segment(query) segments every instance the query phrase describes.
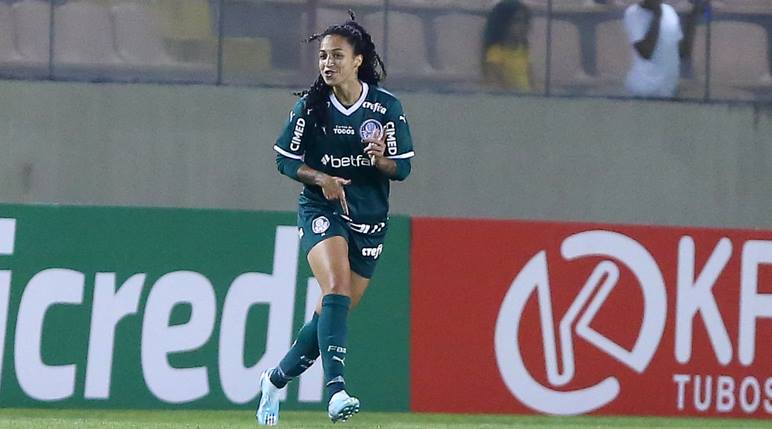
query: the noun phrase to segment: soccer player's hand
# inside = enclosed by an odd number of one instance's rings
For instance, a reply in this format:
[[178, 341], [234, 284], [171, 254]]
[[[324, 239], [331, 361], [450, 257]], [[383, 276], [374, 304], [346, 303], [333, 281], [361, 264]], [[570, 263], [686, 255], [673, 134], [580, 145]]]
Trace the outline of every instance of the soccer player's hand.
[[328, 175], [322, 182], [320, 186], [324, 195], [327, 200], [339, 200], [340, 202], [343, 213], [347, 216], [349, 215], [349, 211], [346, 199], [344, 186], [350, 184], [350, 180]]
[[385, 151], [386, 147], [385, 138], [385, 132], [380, 139], [371, 139], [363, 140], [363, 144], [366, 146], [364, 150], [374, 165], [378, 159], [383, 158]]

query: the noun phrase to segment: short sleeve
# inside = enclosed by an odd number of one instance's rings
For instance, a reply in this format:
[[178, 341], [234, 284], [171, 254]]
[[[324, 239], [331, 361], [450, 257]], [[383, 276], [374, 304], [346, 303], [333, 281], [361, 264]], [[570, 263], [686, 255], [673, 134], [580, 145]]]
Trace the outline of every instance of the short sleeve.
[[304, 115], [305, 103], [304, 99], [300, 99], [295, 105], [289, 114], [288, 120], [282, 132], [278, 138], [274, 146], [274, 150], [279, 154], [288, 158], [302, 161], [304, 156], [309, 128], [307, 121]]
[[387, 111], [386, 116], [387, 121], [384, 127], [386, 135], [386, 149], [385, 154], [388, 159], [410, 159], [415, 155], [408, 121], [401, 104], [399, 100], [395, 100]]
[[632, 45], [644, 39], [648, 30], [653, 14], [642, 10], [638, 5], [632, 5], [625, 10], [624, 21], [625, 29], [627, 33], [629, 42]]
[[493, 45], [488, 48], [485, 54], [486, 63], [491, 64], [503, 64], [505, 60], [504, 55], [505, 55], [503, 51], [499, 45]]

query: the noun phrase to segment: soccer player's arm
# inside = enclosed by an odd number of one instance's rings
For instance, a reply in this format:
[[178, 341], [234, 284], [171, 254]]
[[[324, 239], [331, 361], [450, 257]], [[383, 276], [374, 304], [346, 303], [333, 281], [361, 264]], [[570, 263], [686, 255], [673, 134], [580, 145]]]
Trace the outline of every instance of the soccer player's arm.
[[303, 117], [304, 105], [304, 100], [299, 100], [295, 105], [289, 114], [288, 120], [281, 134], [278, 138], [273, 148], [276, 153], [276, 164], [279, 172], [297, 181], [301, 181], [297, 171], [304, 165], [305, 144], [307, 139], [306, 135], [310, 130], [306, 130], [307, 120]]
[[386, 147], [384, 153], [385, 159], [389, 160], [389, 168], [386, 172], [390, 179], [400, 181], [405, 180], [409, 175], [411, 171], [411, 158], [415, 156], [409, 125], [400, 101], [396, 100], [389, 109], [387, 113], [388, 120], [385, 128], [386, 136]]
[[282, 133], [277, 140], [274, 149], [276, 153], [276, 164], [279, 171], [283, 174], [299, 182], [320, 187], [325, 197], [329, 200], [339, 200], [344, 214], [348, 215], [348, 208], [343, 186], [349, 184], [350, 180], [332, 176], [311, 168], [303, 162], [311, 126], [303, 115], [305, 108], [304, 100], [300, 99], [290, 113], [288, 121]]
[[662, 16], [662, 6], [659, 6], [649, 12], [653, 13], [648, 25], [641, 19], [640, 14], [636, 15], [635, 9], [631, 7], [626, 10], [624, 20], [628, 35], [629, 40], [631, 44], [641, 57], [647, 60], [651, 60], [659, 38], [661, 18]]

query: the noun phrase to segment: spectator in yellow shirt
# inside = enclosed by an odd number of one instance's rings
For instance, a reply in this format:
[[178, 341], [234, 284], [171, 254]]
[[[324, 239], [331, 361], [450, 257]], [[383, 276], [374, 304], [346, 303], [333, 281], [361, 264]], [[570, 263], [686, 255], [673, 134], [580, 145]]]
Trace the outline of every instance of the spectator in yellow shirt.
[[528, 35], [530, 28], [531, 13], [527, 6], [516, 0], [502, 0], [492, 9], [488, 15], [483, 37], [482, 68], [485, 82], [492, 87], [508, 90], [519, 91], [530, 91], [532, 87], [531, 70], [529, 60], [529, 52]]

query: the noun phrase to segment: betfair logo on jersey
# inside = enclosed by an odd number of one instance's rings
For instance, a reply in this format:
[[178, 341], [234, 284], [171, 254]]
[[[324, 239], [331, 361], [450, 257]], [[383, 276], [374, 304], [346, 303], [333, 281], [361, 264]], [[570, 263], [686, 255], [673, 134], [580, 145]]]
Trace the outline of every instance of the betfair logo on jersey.
[[386, 114], [387, 110], [387, 108], [383, 106], [379, 103], [364, 102], [362, 106], [363, 108], [368, 109], [374, 112], [382, 114]]
[[346, 125], [336, 125], [333, 130], [334, 134], [339, 135], [355, 135], [355, 131], [353, 127]]
[[395, 122], [391, 121], [387, 122], [384, 128], [386, 137], [387, 151], [387, 155], [392, 156], [397, 155], [398, 150], [397, 143]]
[[356, 156], [351, 155], [346, 157], [339, 158], [331, 155], [324, 155], [321, 160], [322, 164], [334, 168], [356, 167], [373, 166], [369, 158], [369, 157], [360, 154]]
[[370, 248], [362, 248], [362, 256], [367, 257], [373, 257], [373, 259], [378, 259], [378, 258], [381, 254], [383, 250], [383, 246], [384, 245], [380, 244], [376, 247]]
[[304, 118], [298, 118], [292, 137], [290, 146], [290, 150], [294, 152], [300, 150], [301, 140], [304, 132], [305, 122]]

